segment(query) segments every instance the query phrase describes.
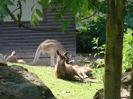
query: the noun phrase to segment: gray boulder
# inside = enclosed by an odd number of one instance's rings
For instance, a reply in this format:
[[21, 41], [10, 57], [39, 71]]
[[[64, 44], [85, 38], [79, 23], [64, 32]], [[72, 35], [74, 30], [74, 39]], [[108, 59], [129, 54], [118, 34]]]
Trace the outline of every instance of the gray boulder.
[[[126, 71], [122, 76], [121, 81], [121, 99], [129, 99], [130, 97], [130, 91], [131, 87], [130, 89], [131, 85], [130, 82], [131, 84], [131, 70], [129, 71], [130, 70]], [[103, 99], [103, 92], [104, 92], [103, 88], [99, 90], [95, 93], [95, 94], [93, 98], [94, 99]]]
[[35, 74], [28, 72], [28, 70], [22, 67], [18, 66], [0, 66], [0, 99], [56, 99], [51, 91], [48, 87], [43, 84], [43, 83]]

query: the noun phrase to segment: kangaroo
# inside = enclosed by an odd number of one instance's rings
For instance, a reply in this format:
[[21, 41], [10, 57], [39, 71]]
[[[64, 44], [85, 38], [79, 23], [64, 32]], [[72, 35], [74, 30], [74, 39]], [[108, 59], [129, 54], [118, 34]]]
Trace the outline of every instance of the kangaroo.
[[64, 54], [61, 54], [57, 49], [57, 60], [55, 65], [55, 69], [54, 72], [56, 77], [60, 79], [69, 80], [78, 80], [83, 81], [82, 77], [80, 77], [80, 76], [77, 72], [72, 66], [68, 65], [66, 65], [66, 59], [69, 59], [66, 57], [67, 53], [66, 51]]
[[25, 61], [21, 59], [17, 59], [16, 53], [17, 55], [16, 51], [12, 51], [11, 55], [7, 57], [6, 61], [8, 61], [14, 63], [20, 63], [25, 64]]
[[[96, 78], [92, 76], [92, 70], [89, 66], [85, 64], [84, 66], [80, 66], [76, 64], [71, 64], [70, 62], [72, 61], [68, 60], [72, 57], [69, 58], [68, 56], [69, 59], [67, 59], [69, 63], [69, 65], [67, 62], [64, 64], [72, 66], [78, 73], [82, 78], [88, 77], [93, 79]], [[88, 55], [90, 59], [91, 54], [88, 54]]]
[[54, 59], [56, 54], [56, 50], [57, 50], [61, 53], [64, 53], [65, 51], [64, 47], [63, 46], [59, 41], [53, 39], [49, 39], [47, 40], [46, 40], [39, 45], [36, 51], [34, 59], [32, 63], [30, 63], [31, 65], [35, 64], [38, 60], [40, 56], [41, 53], [44, 54], [46, 53], [50, 55], [51, 59], [50, 61], [52, 62], [50, 62], [51, 66], [54, 66], [55, 64], [55, 60]]
[[80, 66], [69, 63], [67, 63], [69, 59], [68, 60], [67, 54], [68, 52], [63, 53], [65, 54], [60, 54], [58, 50], [57, 52], [57, 56], [58, 54], [57, 61], [55, 66], [55, 70], [54, 73], [55, 71], [55, 76], [58, 78], [68, 80], [79, 80], [84, 82], [84, 76], [92, 77], [92, 73], [91, 75], [92, 70], [88, 67], [83, 66], [85, 67], [80, 67]]

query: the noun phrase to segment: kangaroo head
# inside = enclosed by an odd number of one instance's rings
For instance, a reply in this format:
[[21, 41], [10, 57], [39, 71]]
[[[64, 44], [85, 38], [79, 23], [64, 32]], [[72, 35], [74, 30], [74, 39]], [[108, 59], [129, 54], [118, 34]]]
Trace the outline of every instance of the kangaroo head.
[[12, 51], [11, 55], [7, 57], [6, 61], [13, 62], [13, 63], [17, 63], [16, 51]]
[[17, 54], [16, 51], [12, 51], [11, 56], [15, 56]]
[[61, 64], [64, 64], [65, 62], [65, 56], [66, 52], [63, 54], [61, 54], [57, 49], [56, 53], [57, 51], [57, 62]]
[[68, 52], [66, 52], [63, 54], [61, 54], [57, 49], [57, 56], [58, 54], [57, 61], [58, 61], [62, 63], [64, 62], [65, 63], [66, 62], [68, 64], [72, 63], [74, 61], [70, 61], [70, 59], [72, 56], [73, 55], [68, 56]]

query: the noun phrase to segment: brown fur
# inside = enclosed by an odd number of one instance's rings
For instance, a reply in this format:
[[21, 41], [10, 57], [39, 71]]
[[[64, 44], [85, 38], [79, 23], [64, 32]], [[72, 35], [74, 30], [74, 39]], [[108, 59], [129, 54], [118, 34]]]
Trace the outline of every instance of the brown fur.
[[68, 64], [66, 60], [68, 60], [67, 53], [67, 52], [63, 54], [63, 55], [58, 52], [60, 51], [57, 51], [57, 55], [58, 55], [55, 67], [55, 76], [58, 78], [68, 80], [77, 80], [84, 81], [83, 76], [86, 75], [90, 74], [91, 71], [92, 70], [86, 67], [79, 67], [78, 65], [74, 65]]
[[36, 51], [34, 59], [32, 63], [29, 63], [32, 65], [36, 63], [39, 59], [41, 53], [44, 54], [49, 54], [51, 58], [51, 60], [50, 65], [53, 66], [55, 65], [55, 61], [54, 58], [56, 54], [56, 50], [57, 50], [61, 53], [64, 53], [65, 51], [64, 47], [63, 46], [59, 41], [52, 39], [48, 39], [46, 40], [39, 45]]
[[82, 78], [87, 77], [92, 78], [96, 78], [92, 76], [92, 69], [87, 66], [81, 66], [75, 65], [71, 65], [77, 72]]
[[16, 51], [12, 51], [11, 55], [7, 57], [6, 61], [8, 61], [14, 63], [20, 63], [25, 64], [25, 61], [21, 59], [17, 59], [16, 53], [17, 55]]
[[55, 76], [58, 78], [66, 80], [79, 80], [76, 78], [76, 75], [79, 79], [80, 80], [83, 80], [77, 73], [73, 67], [65, 64], [66, 62], [66, 57], [67, 59], [66, 54], [65, 52], [63, 55], [58, 52], [60, 51], [57, 51], [57, 56], [58, 54], [57, 59], [57, 61], [55, 67]]
[[7, 57], [7, 59], [6, 60], [13, 63], [18, 63], [18, 60], [16, 56], [16, 52], [14, 51], [12, 51], [11, 55]]

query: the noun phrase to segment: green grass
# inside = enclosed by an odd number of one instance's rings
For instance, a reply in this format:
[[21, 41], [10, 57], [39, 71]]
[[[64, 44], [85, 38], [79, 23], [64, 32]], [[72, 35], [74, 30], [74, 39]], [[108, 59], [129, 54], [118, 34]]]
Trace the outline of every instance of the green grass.
[[[101, 71], [96, 73], [96, 72], [94, 73], [96, 77], [99, 77], [95, 80], [93, 80], [97, 83], [93, 83], [89, 84], [90, 83], [84, 83], [72, 81], [66, 81], [61, 79], [57, 79], [54, 74], [54, 68], [49, 66], [32, 66], [16, 64], [15, 65], [21, 66], [28, 69], [28, 71], [34, 73], [43, 81], [46, 86], [50, 88], [50, 89], [53, 93], [57, 99], [93, 99], [93, 97], [95, 93], [98, 89], [102, 88], [103, 86], [101, 79], [101, 76], [100, 75], [102, 74]], [[9, 64], [10, 66], [14, 64]]]

